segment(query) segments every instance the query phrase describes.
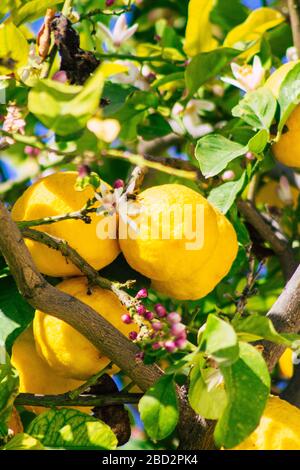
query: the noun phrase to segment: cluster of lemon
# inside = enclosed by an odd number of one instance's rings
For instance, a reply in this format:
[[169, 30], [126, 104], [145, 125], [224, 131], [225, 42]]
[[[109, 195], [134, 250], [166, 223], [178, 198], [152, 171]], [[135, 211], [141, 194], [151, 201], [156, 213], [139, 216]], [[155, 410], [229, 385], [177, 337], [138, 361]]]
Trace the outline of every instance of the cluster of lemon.
[[[127, 228], [128, 236], [118, 240], [118, 235], [111, 238], [98, 236], [97, 225], [106, 217], [106, 226], [115, 223], [116, 214], [90, 213], [91, 223], [86, 224], [79, 220], [70, 219], [36, 227], [40, 231], [44, 231], [58, 239], [66, 240], [89, 263], [98, 270], [108, 265], [117, 257], [121, 250], [131, 266], [152, 280], [154, 288], [173, 297], [185, 299], [202, 297], [212, 290], [229, 271], [237, 253], [238, 247], [235, 231], [229, 221], [209, 204], [200, 194], [184, 186], [170, 184], [148, 189], [140, 194], [135, 202], [140, 209], [130, 219], [119, 216], [119, 232]], [[13, 348], [12, 361], [20, 374], [20, 390], [24, 392], [57, 394], [72, 389], [107, 365], [110, 361], [78, 332], [64, 322], [41, 311], [36, 311], [33, 323], [33, 330], [27, 330], [16, 341]], [[73, 264], [59, 252], [35, 241], [25, 240], [39, 271], [47, 275], [67, 278], [56, 287], [61, 290], [79, 299], [90, 306], [126, 335], [134, 328], [123, 322], [121, 318], [127, 312], [113, 292], [95, 286], [88, 296], [88, 281]], [[28, 188], [13, 207], [12, 214], [15, 221], [34, 220], [70, 213], [82, 209], [89, 200], [94, 200], [95, 190], [91, 185], [80, 191], [75, 190], [77, 172], [59, 172], [45, 177]], [[152, 238], [153, 229], [161, 233], [162, 224], [168, 225], [168, 237]], [[187, 212], [181, 211], [181, 222], [173, 215], [174, 206], [178, 208], [188, 207]], [[190, 249], [188, 244], [196, 241], [200, 242]], [[192, 232], [186, 234], [186, 226], [191, 226]], [[95, 206], [101, 206], [101, 201], [96, 201]], [[200, 207], [200, 215], [197, 220], [197, 212]]]

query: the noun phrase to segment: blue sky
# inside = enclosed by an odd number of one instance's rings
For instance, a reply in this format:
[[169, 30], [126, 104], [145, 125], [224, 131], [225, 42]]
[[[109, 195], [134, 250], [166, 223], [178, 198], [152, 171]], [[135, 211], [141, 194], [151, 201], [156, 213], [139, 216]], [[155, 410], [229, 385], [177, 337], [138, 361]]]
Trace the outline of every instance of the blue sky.
[[[254, 9], [255, 8], [261, 7], [263, 2], [260, 0], [243, 0], [243, 4], [250, 8]], [[269, 0], [268, 3], [271, 3]]]

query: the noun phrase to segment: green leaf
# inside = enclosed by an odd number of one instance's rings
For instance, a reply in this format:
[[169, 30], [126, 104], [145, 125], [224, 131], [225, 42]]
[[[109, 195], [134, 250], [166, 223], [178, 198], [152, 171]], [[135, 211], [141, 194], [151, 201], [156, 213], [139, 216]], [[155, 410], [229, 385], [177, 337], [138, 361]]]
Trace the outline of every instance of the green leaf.
[[227, 65], [231, 62], [233, 58], [237, 57], [242, 52], [239, 50], [225, 47], [221, 47], [209, 52], [201, 53], [195, 56], [187, 66], [185, 74], [186, 84], [191, 96], [205, 83], [210, 79], [216, 76]]
[[230, 30], [234, 27], [239, 25], [245, 21], [247, 17], [247, 10], [245, 6], [241, 4], [240, 0], [230, 0], [230, 2], [227, 0], [217, 0], [213, 9], [210, 16], [212, 23], [220, 25], [224, 33], [231, 31]]
[[85, 127], [88, 120], [96, 111], [99, 105], [103, 82], [103, 77], [100, 67], [83, 87], [66, 85], [49, 79], [40, 80], [36, 86], [30, 92], [28, 98], [28, 106], [30, 111], [47, 127], [51, 129], [59, 135], [64, 136], [76, 133]]
[[249, 151], [257, 155], [261, 154], [264, 150], [269, 141], [270, 135], [269, 131], [265, 129], [261, 129], [258, 133], [251, 138], [248, 143]]
[[202, 370], [202, 375], [199, 366], [195, 365], [191, 371], [190, 376], [188, 397], [189, 399], [189, 403], [196, 413], [207, 419], [217, 420], [222, 414], [227, 404], [227, 396], [223, 384], [215, 383], [212, 382], [216, 374], [221, 374], [218, 370], [211, 368]]
[[75, 187], [76, 191], [82, 191], [86, 189], [86, 187], [92, 185], [96, 191], [99, 187], [101, 182], [101, 180], [98, 174], [94, 172], [92, 172], [88, 175], [83, 177], [78, 176], [77, 181], [76, 179]]
[[277, 106], [277, 102], [271, 91], [267, 87], [263, 87], [255, 91], [246, 94], [244, 98], [232, 111], [233, 116], [240, 118], [252, 127], [256, 129], [264, 129], [269, 130], [275, 116]]
[[13, 278], [11, 276], [0, 279], [0, 348], [7, 349], [9, 353], [15, 339], [28, 325], [33, 320], [34, 314], [34, 310], [23, 298], [18, 291]]
[[43, 16], [47, 9], [59, 4], [63, 3], [62, 0], [31, 0], [33, 1], [28, 1], [18, 8], [15, 8], [12, 12], [12, 16], [13, 22], [17, 25], [19, 25], [26, 22], [30, 22], [34, 20]]
[[44, 447], [38, 440], [31, 436], [25, 433], [20, 433], [22, 434], [18, 434], [11, 439], [2, 449], [3, 450], [44, 450]]
[[236, 333], [231, 325], [227, 322], [214, 315], [209, 315], [206, 324], [204, 332], [200, 337], [200, 348], [213, 358], [220, 364], [224, 363], [229, 364], [233, 363], [238, 359], [239, 353], [239, 347]]
[[228, 404], [217, 424], [214, 435], [216, 443], [219, 447], [232, 448], [239, 444], [251, 434], [258, 425], [268, 399], [270, 391], [270, 378], [267, 366], [261, 354], [252, 346], [246, 343], [240, 342], [240, 357], [235, 363], [228, 367], [221, 366], [221, 371], [225, 381], [225, 387], [228, 400]]
[[300, 85], [299, 87], [300, 80], [300, 63], [297, 63], [288, 73], [284, 79], [280, 87], [278, 99], [280, 107], [280, 120], [278, 128], [278, 131], [281, 132], [288, 118], [293, 111], [300, 102]]
[[151, 439], [155, 441], [164, 439], [172, 433], [176, 426], [179, 416], [178, 406], [176, 392], [173, 377], [172, 375], [166, 375], [157, 381], [146, 393], [141, 399], [139, 403], [139, 411], [147, 433]]
[[159, 114], [150, 114], [142, 124], [138, 125], [138, 134], [142, 136], [144, 140], [152, 140], [158, 137], [162, 137], [172, 132], [172, 129], [168, 122]]
[[240, 192], [243, 190], [245, 183], [247, 179], [246, 176], [246, 172], [243, 173], [239, 180], [227, 182], [213, 189], [209, 194], [208, 201], [221, 211], [224, 214], [226, 214], [230, 208], [231, 208]]
[[234, 318], [233, 323], [236, 332], [241, 340], [249, 342], [264, 339], [270, 341], [274, 343], [288, 346], [292, 345], [293, 341], [290, 341], [285, 337], [277, 333], [271, 320], [264, 316], [257, 314], [253, 314], [245, 318], [235, 320]]
[[248, 146], [244, 146], [228, 139], [219, 134], [211, 134], [206, 136], [205, 136], [198, 141], [195, 152], [196, 159], [198, 160], [201, 171], [206, 178], [212, 177], [218, 175], [221, 171], [225, 169], [230, 162], [246, 153], [248, 150]]
[[18, 392], [19, 382], [17, 371], [11, 366], [8, 356], [6, 358], [6, 363], [0, 365], [0, 437], [6, 436], [7, 432], [7, 423], [9, 419], [12, 409], [15, 398]]
[[117, 448], [117, 439], [110, 427], [103, 422], [93, 417], [74, 409], [69, 409], [63, 408], [58, 410], [53, 409], [41, 414], [30, 423], [26, 431], [31, 436], [39, 440], [45, 447], [69, 449], [70, 450], [94, 450], [98, 449], [103, 450], [111, 450]]

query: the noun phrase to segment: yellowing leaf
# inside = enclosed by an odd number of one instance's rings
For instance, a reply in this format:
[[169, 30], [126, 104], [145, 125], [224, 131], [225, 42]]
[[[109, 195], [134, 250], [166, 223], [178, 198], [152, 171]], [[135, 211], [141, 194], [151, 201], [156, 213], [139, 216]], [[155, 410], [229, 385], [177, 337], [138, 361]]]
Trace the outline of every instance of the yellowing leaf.
[[215, 0], [190, 0], [189, 4], [188, 17], [184, 49], [188, 56], [192, 57], [202, 52], [207, 52], [215, 49], [219, 44], [212, 34], [212, 26], [210, 22], [210, 14], [214, 6]]
[[265, 32], [275, 27], [284, 21], [284, 17], [280, 12], [273, 9], [264, 7], [253, 11], [244, 22], [231, 30], [225, 39], [224, 46], [232, 47], [242, 42], [247, 42], [258, 41], [254, 45], [243, 54], [244, 57], [249, 57], [255, 54], [259, 51], [262, 37]]
[[10, 74], [17, 71], [21, 67], [27, 64], [28, 57], [29, 51], [29, 47], [27, 42], [23, 34], [13, 23], [9, 22], [10, 23], [0, 24], [0, 75]]
[[101, 64], [100, 69], [104, 78], [108, 78], [108, 77], [128, 71], [128, 66], [114, 62], [105, 62]]

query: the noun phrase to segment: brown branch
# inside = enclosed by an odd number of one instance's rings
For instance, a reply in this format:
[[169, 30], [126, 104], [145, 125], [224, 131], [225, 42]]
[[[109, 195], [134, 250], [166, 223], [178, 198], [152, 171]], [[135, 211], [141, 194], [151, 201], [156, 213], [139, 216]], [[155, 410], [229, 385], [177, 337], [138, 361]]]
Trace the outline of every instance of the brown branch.
[[291, 278], [297, 267], [297, 263], [292, 249], [288, 243], [283, 238], [279, 238], [278, 234], [276, 234], [272, 228], [250, 201], [239, 200], [237, 204], [239, 210], [243, 215], [249, 224], [252, 225], [264, 241], [268, 242], [276, 255], [278, 256], [284, 275], [287, 280]]
[[92, 285], [97, 285], [102, 288], [114, 292], [124, 306], [129, 309], [137, 305], [138, 301], [123, 290], [123, 287], [131, 287], [134, 281], [129, 281], [125, 284], [121, 284], [117, 282], [111, 281], [99, 275], [98, 271], [85, 261], [78, 252], [73, 249], [66, 241], [51, 236], [47, 233], [28, 228], [21, 229], [21, 231], [24, 237], [43, 244], [53, 249], [61, 252], [63, 256], [67, 257], [89, 280]]
[[[156, 382], [164, 372], [156, 365], [146, 365], [141, 361], [137, 359], [138, 347], [130, 341], [99, 314], [90, 307], [79, 300], [57, 289], [48, 283], [38, 271], [25, 244], [17, 225], [13, 222], [4, 204], [0, 202], [0, 250], [4, 256], [21, 294], [34, 308], [39, 309], [66, 322], [82, 334], [98, 349], [109, 358], [144, 391]], [[180, 416], [178, 431], [183, 448], [190, 449], [202, 449], [205, 441], [206, 450], [212, 448], [212, 440], [207, 441], [205, 430], [207, 425], [204, 419], [197, 416], [189, 406], [186, 399], [182, 394], [182, 390], [178, 390]], [[193, 443], [191, 448], [189, 442]]]
[[287, 0], [289, 12], [293, 38], [294, 45], [297, 50], [298, 54], [298, 57], [300, 57], [300, 1], [298, 0]]
[[[268, 313], [267, 316], [272, 322], [276, 330], [280, 333], [298, 333], [300, 329], [300, 267], [299, 265], [296, 271], [277, 300]], [[270, 370], [272, 370], [282, 354], [285, 348], [279, 345], [265, 341], [263, 344], [264, 348], [264, 356], [268, 365]]]
[[53, 395], [38, 395], [27, 393], [20, 393], [15, 400], [15, 405], [31, 406], [54, 407], [68, 406], [72, 407], [76, 406], [91, 407], [98, 407], [115, 405], [126, 404], [137, 404], [143, 395], [142, 393], [118, 393], [100, 396], [91, 394], [81, 395], [72, 400], [67, 394]]

